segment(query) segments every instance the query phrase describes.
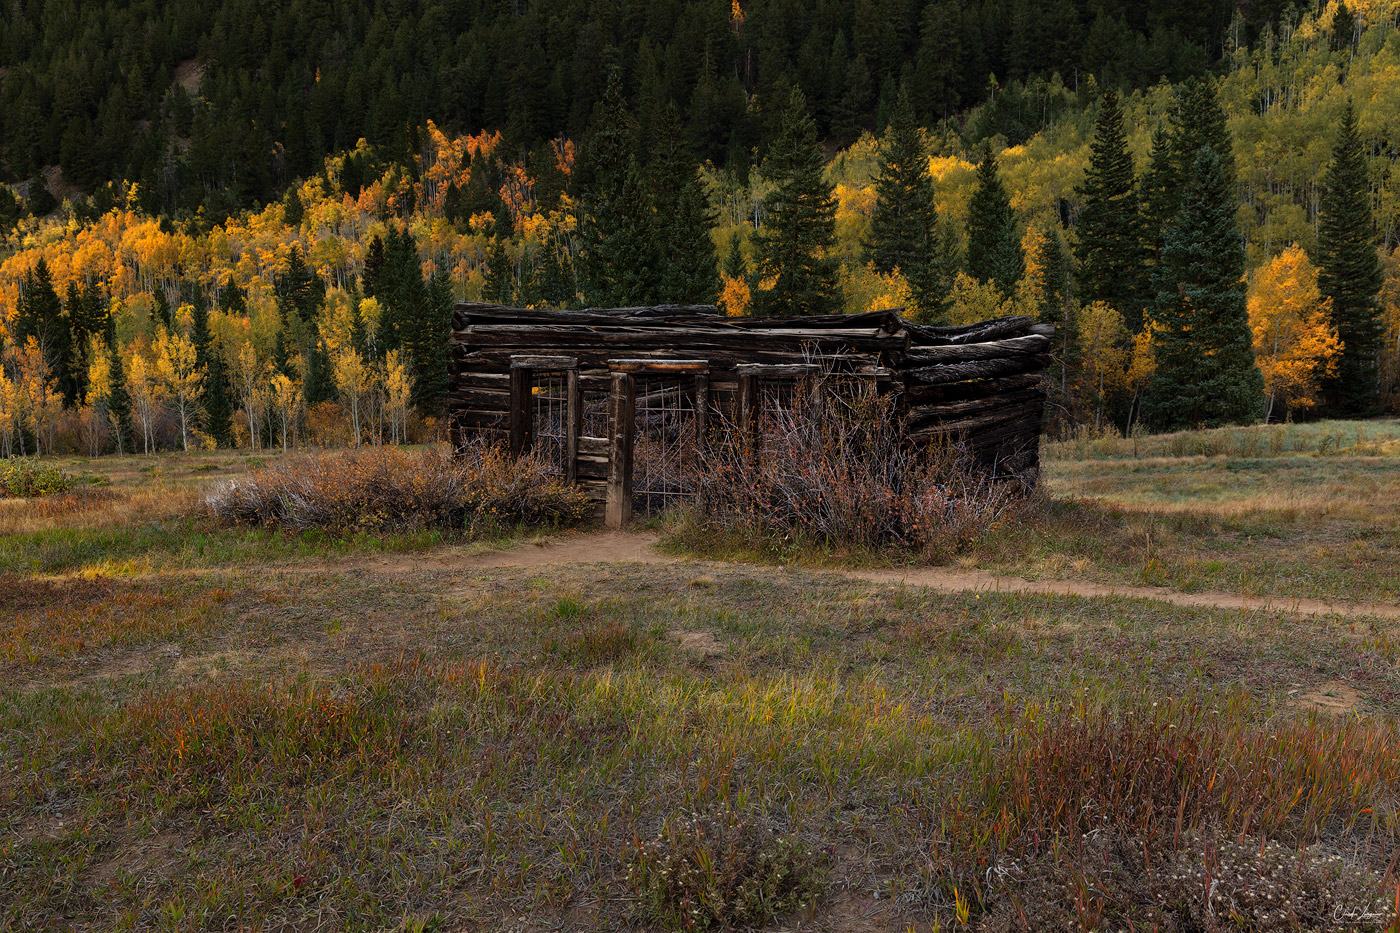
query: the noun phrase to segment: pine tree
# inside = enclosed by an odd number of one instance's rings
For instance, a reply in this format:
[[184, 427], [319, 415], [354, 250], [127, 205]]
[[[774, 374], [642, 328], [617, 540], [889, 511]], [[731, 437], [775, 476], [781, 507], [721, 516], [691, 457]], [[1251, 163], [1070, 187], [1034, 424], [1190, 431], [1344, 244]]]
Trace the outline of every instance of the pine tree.
[[106, 322], [105, 338], [111, 362], [110, 380], [111, 384], [111, 392], [107, 401], [108, 416], [113, 426], [118, 454], [122, 454], [133, 439], [130, 398], [126, 387], [122, 359], [117, 347], [114, 319], [109, 315]]
[[1190, 81], [1181, 92], [1178, 105], [1173, 115], [1173, 131], [1170, 139], [1177, 204], [1184, 198], [1185, 189], [1194, 181], [1190, 176], [1197, 154], [1204, 148], [1211, 148], [1218, 158], [1228, 184], [1233, 187], [1237, 178], [1232, 139], [1224, 110], [1219, 102], [1214, 83], [1208, 79]]
[[385, 246], [382, 238], [377, 233], [371, 239], [367, 248], [361, 280], [361, 289], [365, 297], [376, 297], [380, 286], [385, 262]]
[[928, 171], [928, 159], [914, 115], [907, 90], [902, 90], [898, 97], [886, 132], [880, 143], [878, 172], [875, 181], [876, 201], [869, 235], [864, 243], [865, 258], [884, 274], [899, 270], [910, 285], [914, 306], [911, 310], [920, 320], [937, 321], [945, 316], [947, 301], [947, 282], [942, 278], [939, 261], [942, 249], [933, 183]]
[[1170, 139], [1165, 127], [1160, 122], [1155, 128], [1152, 136], [1147, 168], [1141, 183], [1142, 213], [1150, 261], [1155, 262], [1160, 254], [1162, 235], [1176, 214], [1178, 185]]
[[274, 280], [274, 296], [285, 320], [293, 310], [302, 322], [313, 322], [324, 304], [326, 289], [324, 281], [306, 264], [299, 245], [293, 243], [286, 271]]
[[758, 270], [761, 278], [773, 280], [773, 288], [757, 292], [760, 312], [775, 315], [825, 314], [838, 312], [841, 300], [835, 246], [835, 201], [831, 187], [824, 177], [824, 159], [817, 140], [815, 125], [801, 90], [794, 88], [781, 115], [778, 134], [764, 163], [764, 175], [776, 185], [768, 200], [768, 217], [758, 234]]
[[224, 312], [238, 316], [247, 315], [246, 292], [231, 278], [228, 283], [219, 290], [219, 306]]
[[581, 171], [584, 179], [580, 215], [580, 254], [582, 283], [587, 302], [595, 307], [654, 304], [659, 282], [657, 272], [661, 262], [657, 224], [635, 152], [635, 125], [624, 101], [620, 71], [611, 71], [605, 93], [594, 113]]
[[190, 337], [196, 351], [196, 366], [206, 374], [202, 404], [207, 432], [222, 446], [232, 446], [232, 433], [231, 428], [232, 406], [229, 395], [229, 387], [222, 357], [218, 351], [208, 327], [208, 312], [202, 299], [194, 302]]
[[716, 218], [700, 178], [698, 164], [690, 152], [677, 109], [673, 103], [664, 108], [651, 161], [651, 191], [660, 239], [660, 271], [657, 292], [658, 301], [669, 304], [712, 304], [718, 295], [719, 283], [716, 255], [711, 234]]
[[438, 411], [447, 395], [449, 378], [448, 367], [449, 334], [455, 299], [450, 275], [447, 270], [439, 268], [431, 275], [427, 284], [427, 315], [416, 333], [413, 354], [417, 376], [415, 391], [418, 404], [424, 411]]
[[1079, 218], [1076, 254], [1080, 264], [1080, 289], [1086, 303], [1102, 300], [1120, 313], [1131, 334], [1141, 329], [1151, 283], [1147, 280], [1148, 258], [1144, 243], [1133, 159], [1128, 149], [1117, 93], [1111, 90], [1105, 94], [1098, 115], [1084, 184], [1076, 190], [1083, 203]]
[[1337, 414], [1353, 416], [1371, 413], [1378, 400], [1377, 359], [1382, 333], [1378, 296], [1383, 280], [1374, 239], [1370, 186], [1366, 160], [1353, 106], [1348, 100], [1327, 172], [1321, 205], [1318, 249], [1319, 286], [1323, 296], [1332, 302], [1332, 316], [1344, 349], [1331, 389]]
[[993, 283], [1006, 297], [1012, 295], [1025, 267], [1016, 222], [1009, 197], [1000, 179], [997, 164], [988, 147], [977, 169], [978, 185], [969, 202], [968, 241], [966, 262], [968, 274], [976, 279]]
[[1035, 259], [1041, 271], [1042, 288], [1041, 301], [1037, 314], [1039, 321], [1058, 324], [1062, 322], [1070, 296], [1070, 266], [1064, 245], [1057, 231], [1052, 227], [1041, 241]]
[[23, 345], [28, 338], [33, 337], [43, 352], [52, 371], [54, 380], [67, 405], [74, 405], [79, 395], [79, 386], [75, 373], [73, 345], [69, 319], [63, 314], [62, 302], [55, 288], [50, 270], [46, 261], [41, 257], [25, 278], [25, 285], [19, 305], [14, 334], [16, 344]]
[[1155, 280], [1157, 296], [1154, 318], [1159, 327], [1156, 377], [1143, 406], [1150, 419], [1162, 429], [1175, 429], [1257, 421], [1262, 414], [1263, 379], [1255, 365], [1246, 302], [1244, 243], [1236, 219], [1235, 189], [1218, 155], [1209, 147], [1204, 147], [1191, 167], [1178, 218], [1167, 232]]
[[492, 239], [492, 244], [488, 253], [487, 268], [483, 289], [483, 300], [509, 306], [514, 300], [513, 275], [503, 236]]

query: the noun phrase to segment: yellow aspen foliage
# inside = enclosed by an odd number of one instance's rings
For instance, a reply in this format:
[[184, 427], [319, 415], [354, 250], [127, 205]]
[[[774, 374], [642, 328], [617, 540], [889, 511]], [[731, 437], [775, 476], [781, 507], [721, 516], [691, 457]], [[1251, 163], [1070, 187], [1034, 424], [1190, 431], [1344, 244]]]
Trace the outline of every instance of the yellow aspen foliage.
[[386, 412], [390, 420], [391, 442], [397, 443], [406, 440], [406, 423], [415, 382], [398, 350], [392, 350], [386, 355], [384, 367], [384, 396]]
[[260, 428], [268, 394], [265, 375], [269, 367], [266, 361], [261, 358], [251, 340], [245, 340], [238, 343], [230, 359], [233, 385], [239, 400], [243, 418], [247, 423], [249, 446], [256, 451], [259, 446]]
[[1032, 316], [1036, 313], [1034, 305], [1027, 303], [1032, 300], [1018, 285], [1018, 293], [1010, 298], [1004, 298], [998, 288], [992, 284], [975, 279], [964, 272], [959, 272], [955, 277], [951, 294], [951, 324], [964, 325], [1003, 316], [1027, 314]]
[[54, 449], [54, 425], [62, 410], [62, 396], [58, 390], [49, 358], [34, 336], [29, 336], [23, 346], [12, 352], [11, 359], [16, 371], [16, 384], [20, 398], [20, 411], [23, 422], [31, 427], [35, 437], [36, 453], [42, 453], [45, 443], [51, 453]]
[[95, 334], [89, 340], [87, 380], [89, 402], [94, 403], [105, 401], [111, 397], [113, 388], [111, 381], [111, 357], [105, 342]]
[[343, 349], [353, 347], [358, 315], [357, 307], [351, 295], [343, 290], [336, 288], [327, 292], [326, 303], [319, 325], [319, 334], [321, 342], [329, 357], [333, 358]]
[[383, 318], [383, 308], [378, 299], [373, 297], [361, 299], [359, 306], [360, 318], [365, 330], [366, 344], [372, 355], [378, 347], [377, 341]]
[[876, 281], [875, 293], [867, 307], [860, 309], [866, 311], [877, 311], [897, 309], [909, 309], [913, 304], [913, 294], [908, 282], [897, 268], [887, 275], [876, 272], [871, 267]]
[[351, 424], [353, 443], [359, 445], [361, 436], [361, 409], [366, 396], [373, 387], [373, 372], [360, 355], [352, 348], [344, 348], [333, 359], [333, 380], [342, 399]]
[[191, 339], [179, 334], [168, 334], [162, 331], [157, 336], [154, 347], [156, 377], [171, 406], [179, 416], [183, 450], [188, 453], [190, 428], [203, 393], [205, 378], [204, 371], [198, 366], [196, 349]]
[[269, 381], [269, 396], [279, 424], [283, 451], [287, 451], [289, 430], [294, 423], [301, 399], [301, 387], [283, 372], [275, 372]]
[[0, 456], [11, 457], [14, 453], [14, 442], [20, 427], [20, 418], [19, 391], [14, 382], [7, 377], [4, 368], [0, 365]]
[[727, 316], [746, 316], [751, 312], [753, 300], [749, 284], [742, 278], [736, 277], [722, 276], [722, 288], [718, 303]]
[[1335, 374], [1342, 344], [1331, 321], [1330, 303], [1320, 295], [1317, 270], [1301, 247], [1294, 244], [1257, 271], [1250, 283], [1247, 304], [1257, 364], [1264, 376], [1269, 416], [1279, 404], [1288, 409], [1306, 409], [1315, 406], [1322, 381]]
[[1155, 374], [1157, 367], [1155, 354], [1157, 327], [1156, 322], [1148, 320], [1142, 330], [1134, 335], [1131, 348], [1131, 357], [1126, 379], [1127, 387], [1135, 395], [1139, 395], [1145, 390]]
[[126, 386], [132, 410], [142, 431], [144, 452], [149, 454], [155, 451], [154, 423], [164, 393], [155, 378], [150, 363], [144, 354], [134, 351], [124, 367]]
[[1104, 302], [1097, 301], [1079, 309], [1077, 316], [1078, 347], [1082, 360], [1082, 394], [1095, 412], [1096, 422], [1102, 418], [1107, 398], [1127, 388], [1130, 357], [1126, 347], [1128, 333], [1120, 312]]

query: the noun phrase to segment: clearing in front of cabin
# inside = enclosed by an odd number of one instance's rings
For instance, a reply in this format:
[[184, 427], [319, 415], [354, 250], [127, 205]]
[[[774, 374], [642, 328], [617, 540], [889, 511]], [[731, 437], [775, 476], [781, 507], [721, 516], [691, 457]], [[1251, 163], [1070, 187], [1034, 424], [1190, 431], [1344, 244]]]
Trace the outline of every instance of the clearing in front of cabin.
[[[556, 563], [510, 527], [475, 541], [436, 530], [278, 531], [216, 524], [203, 509], [206, 494], [250, 466], [246, 457], [206, 454], [59, 463], [81, 485], [50, 497], [0, 501], [0, 906], [5, 926], [20, 928], [622, 929], [1211, 929], [1393, 929], [1400, 783], [1400, 624], [1392, 619], [1181, 607], [1158, 601], [930, 590], [851, 578], [818, 548], [788, 555], [799, 567], [656, 554], [641, 562]], [[1355, 425], [1295, 429], [1299, 449], [1251, 449], [1247, 433], [1155, 438], [1135, 456], [1103, 442], [1051, 447], [1036, 525], [995, 529], [954, 558], [961, 565], [1042, 577], [1395, 602], [1397, 459], [1392, 437], [1354, 441]], [[514, 546], [540, 558], [513, 560], [492, 550]], [[1322, 450], [1309, 430], [1345, 435]]]

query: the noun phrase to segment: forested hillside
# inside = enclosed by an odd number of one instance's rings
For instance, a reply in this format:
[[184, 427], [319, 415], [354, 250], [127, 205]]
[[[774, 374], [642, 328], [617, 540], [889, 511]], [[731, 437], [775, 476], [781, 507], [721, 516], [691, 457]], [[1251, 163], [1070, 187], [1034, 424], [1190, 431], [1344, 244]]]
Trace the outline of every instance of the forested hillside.
[[[314, 174], [327, 154], [354, 147], [361, 137], [398, 158], [417, 151], [421, 128], [429, 118], [452, 134], [502, 130], [514, 156], [536, 151], [551, 138], [581, 136], [613, 66], [622, 69], [630, 95], [645, 115], [675, 100], [700, 157], [743, 165], [766, 141], [765, 122], [750, 101], [792, 83], [807, 93], [822, 135], [845, 144], [884, 123], [901, 81], [909, 82], [921, 120], [950, 117], [992, 94], [989, 84], [1060, 79], [1073, 90], [1085, 74], [1134, 87], [1196, 75], [1281, 14], [1282, 0], [1250, 3], [1237, 21], [1233, 0], [1177, 0], [1149, 4], [1119, 0], [980, 0], [818, 0], [694, 0], [542, 3], [427, 0], [222, 0], [216, 3], [173, 3], [156, 0], [59, 0], [45, 3], [13, 3], [0, 25], [4, 162], [10, 180], [26, 179], [42, 166], [60, 164], [66, 182], [85, 188], [106, 180], [142, 181], [146, 210], [196, 210], [215, 215], [268, 200], [292, 179]], [[1040, 124], [1032, 107], [1004, 117], [1006, 135], [1024, 136]]]
[[481, 4], [293, 2], [279, 7], [234, 0], [224, 4], [56, 3], [15, 6], [0, 27], [0, 154], [11, 185], [0, 190], [0, 430], [1, 452], [207, 443], [333, 442], [422, 434], [444, 391], [443, 322], [452, 301], [465, 297], [557, 306], [718, 300], [730, 313], [862, 310], [900, 305], [928, 321], [1026, 313], [1061, 324], [1055, 430], [1086, 422], [1164, 427], [1375, 410], [1400, 396], [1400, 183], [1392, 172], [1400, 130], [1400, 37], [1394, 0], [1300, 9], [1288, 4], [873, 0], [823, 3]]

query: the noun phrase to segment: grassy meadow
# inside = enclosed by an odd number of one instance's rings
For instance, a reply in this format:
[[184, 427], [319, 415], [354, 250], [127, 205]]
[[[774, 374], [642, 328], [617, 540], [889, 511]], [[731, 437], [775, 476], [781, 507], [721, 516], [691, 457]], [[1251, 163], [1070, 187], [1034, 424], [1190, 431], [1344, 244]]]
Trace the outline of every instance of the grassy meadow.
[[[219, 453], [62, 462], [86, 483], [59, 497], [0, 501], [0, 930], [918, 930], [1395, 930], [1400, 864], [1400, 621], [1184, 607], [1139, 600], [928, 591], [856, 580], [806, 559], [785, 567], [680, 556], [666, 563], [488, 567], [475, 557], [495, 547], [533, 547], [524, 533], [467, 541], [437, 532], [333, 535], [219, 527], [201, 506], [209, 490], [280, 454]], [[1400, 425], [1326, 423], [1131, 439], [1087, 438], [1048, 447], [1044, 494], [1023, 523], [996, 529], [957, 561], [1019, 575], [1396, 602], [1400, 575]]]

